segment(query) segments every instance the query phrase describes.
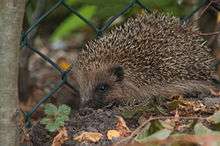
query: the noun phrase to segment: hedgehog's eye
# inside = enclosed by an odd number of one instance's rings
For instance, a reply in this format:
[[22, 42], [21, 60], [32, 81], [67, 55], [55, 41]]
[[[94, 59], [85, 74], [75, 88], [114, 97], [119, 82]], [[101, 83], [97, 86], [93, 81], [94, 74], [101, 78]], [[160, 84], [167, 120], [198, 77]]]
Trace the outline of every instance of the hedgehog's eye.
[[108, 91], [109, 89], [109, 85], [105, 83], [98, 85], [96, 89], [96, 91], [101, 92], [99, 93], [104, 93]]
[[119, 65], [116, 65], [111, 68], [111, 69], [113, 73], [117, 78], [116, 81], [122, 81], [124, 77], [124, 71], [123, 67]]

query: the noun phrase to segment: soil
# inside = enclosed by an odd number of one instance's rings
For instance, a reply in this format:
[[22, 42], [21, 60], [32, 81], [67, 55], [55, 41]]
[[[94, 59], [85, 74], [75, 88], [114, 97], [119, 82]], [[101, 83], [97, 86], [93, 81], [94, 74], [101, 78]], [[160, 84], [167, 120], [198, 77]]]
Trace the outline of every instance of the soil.
[[[98, 132], [102, 134], [103, 134], [103, 137], [98, 143], [94, 144], [94, 143], [91, 145], [111, 145], [112, 141], [108, 140], [106, 136], [107, 131], [115, 128], [117, 118], [115, 116], [117, 115], [112, 111], [114, 110], [106, 109], [99, 109], [95, 110], [93, 109], [87, 108], [77, 112], [73, 112], [71, 116], [70, 121], [66, 123], [66, 128], [68, 132], [69, 137], [74, 137], [78, 135], [84, 131], [89, 132]], [[46, 131], [48, 130], [44, 129], [44, 126], [39, 123], [37, 123], [37, 124], [33, 126], [30, 135], [32, 143], [35, 146], [50, 146], [52, 142], [53, 138], [53, 137], [56, 133], [51, 134]], [[76, 141], [70, 140], [65, 142], [62, 146], [83, 146], [86, 144], [77, 143]]]

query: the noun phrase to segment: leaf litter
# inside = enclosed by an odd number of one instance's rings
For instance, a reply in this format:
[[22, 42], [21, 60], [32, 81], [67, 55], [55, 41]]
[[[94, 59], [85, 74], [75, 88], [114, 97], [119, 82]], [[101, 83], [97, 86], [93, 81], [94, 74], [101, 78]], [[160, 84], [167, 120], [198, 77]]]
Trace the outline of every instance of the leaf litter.
[[[69, 138], [62, 144], [62, 146], [81, 145], [85, 144], [100, 145], [135, 145], [140, 144], [155, 145], [165, 145], [182, 143], [189, 146], [195, 144], [206, 145], [207, 143], [211, 146], [218, 145], [220, 128], [219, 127], [219, 132], [213, 129], [212, 130], [213, 125], [220, 127], [219, 112], [214, 112], [218, 110], [218, 106], [209, 108], [202, 101], [196, 100], [187, 100], [181, 97], [172, 97], [172, 99], [168, 100], [166, 104], [165, 108], [169, 109], [169, 114], [164, 116], [160, 112], [158, 115], [146, 113], [138, 118], [143, 118], [142, 122], [137, 126], [133, 127], [139, 122], [135, 121], [130, 122], [129, 119], [124, 118], [117, 113], [112, 109], [93, 109], [87, 108], [83, 110], [78, 112], [74, 111], [71, 116], [69, 121], [64, 126], [67, 132]], [[48, 134], [51, 140], [54, 141], [54, 134]], [[39, 136], [32, 132], [32, 136]], [[32, 130], [33, 132], [33, 129], [37, 130], [35, 125]], [[45, 127], [41, 124], [42, 128]]]

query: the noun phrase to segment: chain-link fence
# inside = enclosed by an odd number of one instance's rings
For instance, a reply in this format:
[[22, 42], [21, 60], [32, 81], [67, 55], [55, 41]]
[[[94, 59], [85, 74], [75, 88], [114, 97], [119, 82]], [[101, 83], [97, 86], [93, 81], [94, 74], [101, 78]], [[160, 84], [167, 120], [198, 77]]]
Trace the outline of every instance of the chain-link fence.
[[[40, 23], [46, 19], [47, 19], [47, 16], [57, 10], [58, 7], [63, 6], [69, 11], [73, 14], [77, 16], [89, 26], [95, 32], [97, 37], [101, 36], [111, 25], [117, 18], [123, 15], [128, 11], [134, 7], [138, 6], [139, 7], [147, 12], [151, 12], [141, 1], [137, 0], [131, 0], [129, 4], [124, 7], [124, 9], [104, 23], [104, 24], [101, 28], [97, 28], [93, 23], [88, 20], [77, 11], [77, 10], [66, 3], [65, 0], [57, 0], [57, 2], [48, 10], [42, 15], [22, 34], [21, 43], [21, 48], [28, 48], [32, 50], [33, 52], [38, 54], [43, 60], [47, 62], [56, 70], [60, 73], [60, 80], [51, 90], [49, 94], [45, 96], [33, 107], [31, 111], [25, 113], [25, 118], [26, 126], [30, 127], [30, 120], [32, 115], [39, 107], [42, 103], [43, 103], [55, 93], [63, 86], [66, 85], [73, 89], [74, 89], [71, 85], [67, 79], [68, 78], [68, 74], [71, 69], [71, 66], [68, 70], [64, 71], [54, 62], [47, 56], [45, 55], [37, 49], [32, 47], [32, 45], [30, 45], [30, 39], [28, 36], [34, 29], [38, 27]], [[205, 0], [198, 7], [198, 8], [193, 11], [189, 16], [185, 17], [184, 21], [187, 20], [197, 11], [203, 6], [210, 2], [211, 1]], [[29, 4], [30, 0], [27, 2], [27, 6]]]

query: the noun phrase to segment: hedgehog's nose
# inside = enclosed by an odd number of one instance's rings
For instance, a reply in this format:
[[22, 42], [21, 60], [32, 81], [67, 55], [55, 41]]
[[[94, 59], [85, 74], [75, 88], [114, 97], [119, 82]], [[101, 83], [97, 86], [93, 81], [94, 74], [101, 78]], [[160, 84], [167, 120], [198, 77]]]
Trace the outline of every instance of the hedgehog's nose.
[[83, 108], [87, 106], [89, 102], [89, 98], [87, 97], [83, 97], [85, 96], [81, 97], [80, 104], [80, 108]]

